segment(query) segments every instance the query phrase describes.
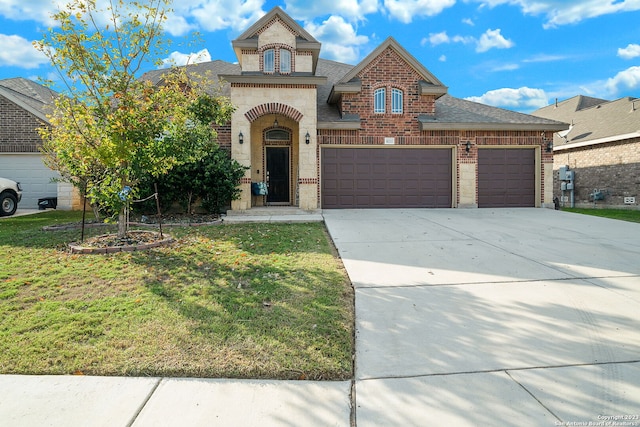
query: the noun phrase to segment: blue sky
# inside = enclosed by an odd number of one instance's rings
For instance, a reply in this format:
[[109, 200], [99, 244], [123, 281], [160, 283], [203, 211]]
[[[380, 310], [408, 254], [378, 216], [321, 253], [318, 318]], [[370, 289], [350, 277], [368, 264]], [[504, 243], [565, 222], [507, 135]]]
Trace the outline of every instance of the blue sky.
[[[528, 112], [549, 104], [581, 94], [613, 100], [625, 96], [640, 97], [640, 0], [314, 0], [267, 0], [181, 0], [174, 3], [174, 12], [165, 28], [173, 42], [169, 57], [182, 64], [191, 54], [200, 54], [201, 60], [218, 59], [236, 62], [230, 42], [276, 5], [281, 7], [322, 43], [321, 57], [355, 65], [388, 37], [392, 36], [448, 87], [451, 95], [513, 110]], [[51, 25], [49, 14], [65, 0], [0, 0], [0, 79], [12, 77], [47, 78], [53, 75], [46, 59], [31, 47], [31, 42], [42, 38], [42, 30]], [[203, 40], [188, 47], [181, 43], [193, 31], [199, 31]]]

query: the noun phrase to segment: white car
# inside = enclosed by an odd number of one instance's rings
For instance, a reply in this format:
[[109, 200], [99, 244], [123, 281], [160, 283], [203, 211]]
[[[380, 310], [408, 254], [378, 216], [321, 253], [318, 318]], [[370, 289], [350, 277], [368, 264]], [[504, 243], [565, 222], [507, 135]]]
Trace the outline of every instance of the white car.
[[0, 178], [0, 216], [8, 216], [12, 215], [16, 212], [19, 201], [20, 202], [22, 195], [22, 190], [20, 183], [4, 178]]

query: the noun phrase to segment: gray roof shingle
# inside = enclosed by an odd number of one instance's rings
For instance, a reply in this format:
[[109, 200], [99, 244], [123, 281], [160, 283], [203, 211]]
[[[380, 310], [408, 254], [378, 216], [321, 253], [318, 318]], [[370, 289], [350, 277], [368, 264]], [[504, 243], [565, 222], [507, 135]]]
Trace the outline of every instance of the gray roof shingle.
[[0, 94], [41, 119], [47, 122], [46, 115], [50, 113], [55, 100], [59, 94], [55, 91], [48, 88], [31, 80], [23, 78], [9, 78], [0, 80]]
[[533, 112], [535, 116], [564, 121], [572, 124], [571, 130], [565, 135], [567, 139], [556, 137], [555, 146], [558, 147], [564, 144], [581, 143], [619, 136], [640, 133], [640, 98], [626, 97], [611, 101], [595, 98], [585, 97], [580, 95], [556, 104], [552, 104]]

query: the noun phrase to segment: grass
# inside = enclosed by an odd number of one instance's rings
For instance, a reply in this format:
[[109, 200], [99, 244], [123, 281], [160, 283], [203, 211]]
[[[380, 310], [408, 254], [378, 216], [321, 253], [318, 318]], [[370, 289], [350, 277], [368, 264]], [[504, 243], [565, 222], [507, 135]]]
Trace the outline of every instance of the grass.
[[[0, 374], [64, 374], [246, 378], [307, 379], [343, 380], [352, 377], [353, 331], [353, 291], [322, 224], [249, 224], [170, 228], [166, 231], [178, 240], [172, 246], [145, 251], [107, 255], [71, 255], [66, 244], [79, 239], [80, 230], [43, 231], [42, 226], [79, 220], [79, 213], [52, 211], [41, 214], [0, 220], [0, 336]], [[92, 234], [105, 234], [104, 228], [86, 230]]]
[[563, 212], [564, 211], [603, 217], [607, 218], [627, 221], [632, 222], [640, 223], [640, 210], [622, 209], [610, 209], [606, 208], [602, 209], [598, 208], [596, 209], [586, 208], [562, 208]]

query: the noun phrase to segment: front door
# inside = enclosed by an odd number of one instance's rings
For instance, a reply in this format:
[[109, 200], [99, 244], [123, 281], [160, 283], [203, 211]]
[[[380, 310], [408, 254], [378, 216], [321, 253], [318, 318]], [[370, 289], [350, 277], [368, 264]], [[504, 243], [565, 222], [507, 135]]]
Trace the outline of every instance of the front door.
[[268, 190], [267, 201], [268, 204], [281, 204], [286, 205], [290, 204], [290, 151], [289, 147], [266, 147], [266, 169]]

